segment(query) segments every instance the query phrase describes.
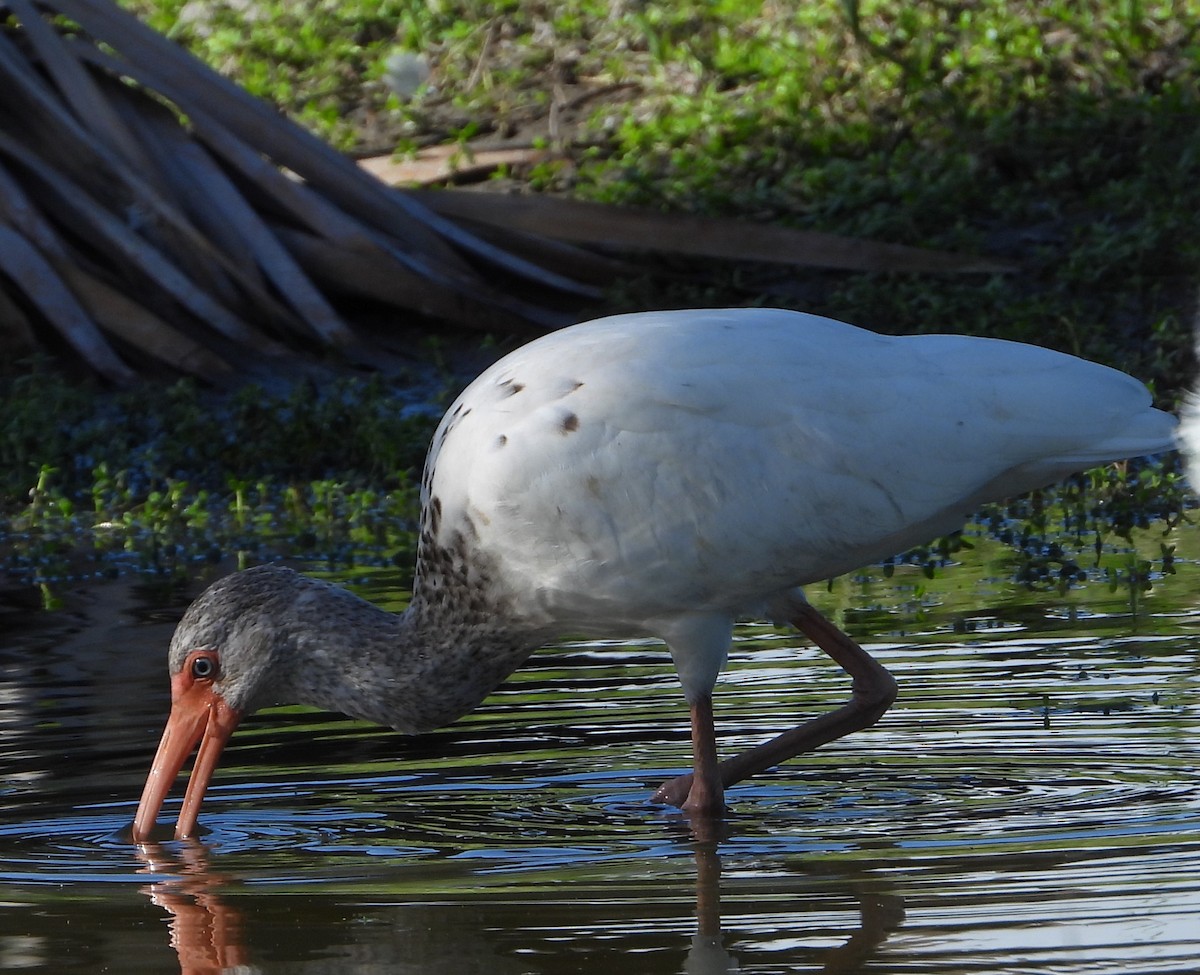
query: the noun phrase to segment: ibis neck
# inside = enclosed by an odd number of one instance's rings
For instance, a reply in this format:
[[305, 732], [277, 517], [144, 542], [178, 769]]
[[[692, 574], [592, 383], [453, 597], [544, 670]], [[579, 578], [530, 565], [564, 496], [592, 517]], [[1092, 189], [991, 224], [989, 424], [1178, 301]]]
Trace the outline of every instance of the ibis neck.
[[519, 632], [496, 616], [467, 613], [452, 605], [428, 602], [419, 589], [408, 609], [397, 616], [356, 597], [332, 596], [324, 608], [305, 614], [310, 622], [294, 631], [292, 663], [278, 689], [290, 701], [336, 711], [413, 734], [440, 727], [471, 711], [539, 645], [528, 632]]

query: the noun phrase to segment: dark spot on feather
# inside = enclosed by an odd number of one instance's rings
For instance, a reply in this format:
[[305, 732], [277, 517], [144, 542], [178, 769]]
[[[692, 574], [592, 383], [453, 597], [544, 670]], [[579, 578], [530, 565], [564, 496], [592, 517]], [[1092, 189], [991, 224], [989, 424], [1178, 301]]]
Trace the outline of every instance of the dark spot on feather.
[[579, 430], [580, 422], [578, 416], [573, 413], [568, 413], [563, 418], [561, 424], [561, 432], [565, 434]]
[[459, 541], [461, 549], [460, 554], [465, 559], [469, 557], [468, 539], [473, 541], [479, 539], [478, 531], [473, 520], [469, 516], [463, 515], [464, 532], [456, 533], [456, 536]]
[[505, 380], [499, 384], [509, 397], [521, 391], [525, 388], [525, 384], [516, 381], [510, 378]]
[[442, 513], [442, 504], [439, 497], [434, 496], [429, 503], [430, 521], [430, 527], [432, 534], [436, 536], [438, 532]]
[[495, 444], [496, 447], [502, 447], [506, 445], [507, 441], [507, 436], [502, 434], [497, 437]]

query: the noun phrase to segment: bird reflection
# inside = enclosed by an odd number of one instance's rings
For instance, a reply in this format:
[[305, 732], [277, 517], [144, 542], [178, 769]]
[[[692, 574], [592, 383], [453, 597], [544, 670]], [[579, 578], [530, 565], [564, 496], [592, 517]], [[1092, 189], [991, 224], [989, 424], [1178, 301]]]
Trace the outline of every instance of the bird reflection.
[[[294, 968], [298, 971], [351, 973], [372, 970], [384, 961], [399, 973], [488, 972], [498, 975], [527, 970], [520, 963], [521, 955], [546, 946], [514, 941], [520, 934], [499, 898], [494, 918], [486, 905], [462, 905], [471, 916], [465, 919], [475, 935], [468, 945], [457, 922], [433, 925], [407, 915], [412, 905], [395, 905], [381, 944], [346, 943], [345, 932], [330, 928], [325, 942], [318, 926], [295, 932], [295, 939], [306, 944], [316, 956]], [[182, 975], [215, 975], [233, 970], [256, 970], [253, 966], [269, 963], [271, 958], [254, 959], [248, 947], [248, 918], [260, 912], [244, 912], [234, 905], [245, 899], [227, 895], [242, 882], [236, 877], [211, 870], [208, 847], [194, 840], [166, 845], [142, 844], [136, 850], [144, 871], [157, 879], [141, 888], [153, 904], [167, 912], [171, 947], [176, 951]], [[729, 975], [740, 971], [738, 957], [725, 947], [722, 923], [722, 866], [718, 840], [700, 840], [688, 839], [695, 865], [695, 927], [681, 971], [685, 975]], [[901, 898], [884, 892], [866, 892], [853, 883], [847, 893], [857, 900], [861, 924], [840, 944], [809, 956], [824, 973], [858, 972], [891, 933], [900, 927], [904, 917]], [[812, 908], [800, 902], [793, 907], [799, 922]], [[746, 952], [755, 951], [753, 941], [746, 937]]]
[[210, 975], [250, 964], [244, 941], [243, 916], [218, 891], [237, 880], [209, 871], [206, 847], [196, 841], [186, 841], [170, 851], [155, 844], [138, 845], [137, 855], [144, 865], [143, 871], [168, 877], [141, 888], [153, 904], [169, 912], [170, 944], [177, 953], [182, 975]]
[[735, 959], [723, 946], [721, 907], [721, 864], [716, 841], [702, 841], [695, 842], [694, 851], [696, 870], [696, 909], [697, 931], [693, 938], [684, 969], [685, 975], [723, 975], [740, 971]]
[[825, 959], [822, 971], [836, 975], [861, 971], [863, 965], [876, 953], [876, 949], [896, 930], [903, 924], [904, 916], [903, 898], [895, 894], [864, 891], [857, 893], [862, 926], [850, 936], [845, 943], [829, 951]]
[[[698, 840], [693, 847], [696, 869], [696, 909], [697, 933], [693, 936], [683, 975], [729, 975], [740, 971], [736, 956], [725, 949], [723, 942], [721, 898], [722, 890], [719, 844], [714, 840]], [[857, 900], [861, 921], [860, 927], [851, 933], [844, 943], [824, 951], [818, 959], [819, 971], [836, 975], [861, 971], [862, 966], [904, 921], [903, 898], [887, 892], [869, 891], [855, 886], [848, 892]], [[803, 914], [803, 905], [797, 905], [797, 914]]]

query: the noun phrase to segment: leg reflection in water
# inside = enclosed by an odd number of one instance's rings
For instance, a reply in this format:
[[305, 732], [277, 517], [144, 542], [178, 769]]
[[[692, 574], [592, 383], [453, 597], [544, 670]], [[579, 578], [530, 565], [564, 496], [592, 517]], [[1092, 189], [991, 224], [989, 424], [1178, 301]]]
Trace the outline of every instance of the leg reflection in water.
[[722, 975], [739, 972], [735, 958], [724, 949], [722, 942], [721, 893], [720, 883], [721, 865], [716, 842], [700, 841], [695, 844], [697, 933], [693, 936], [685, 967], [685, 975]]
[[[684, 975], [732, 975], [740, 971], [736, 956], [725, 949], [722, 928], [722, 904], [721, 863], [716, 840], [698, 840], [693, 847], [696, 869], [696, 909], [697, 929], [685, 962]], [[859, 928], [851, 932], [842, 944], [811, 954], [811, 960], [821, 968], [811, 969], [834, 975], [849, 975], [860, 971], [892, 933], [901, 927], [904, 919], [903, 899], [895, 894], [866, 889], [853, 884], [847, 892], [857, 903], [861, 920]], [[803, 928], [806, 919], [816, 913], [809, 904], [793, 904], [796, 928], [789, 932], [779, 931], [775, 936], [792, 936], [805, 941]], [[757, 951], [754, 936], [742, 937], [749, 952]]]
[[[529, 959], [540, 958], [545, 971], [555, 971], [555, 957], [573, 965], [581, 958], [625, 954], [626, 945], [612, 939], [614, 915], [630, 902], [627, 890], [612, 890], [615, 899], [581, 897], [572, 909], [569, 886], [555, 890], [551, 901], [538, 901], [521, 886], [496, 888], [494, 897], [458, 875], [461, 896], [447, 897], [446, 888], [422, 896], [418, 866], [397, 861], [367, 884], [373, 890], [304, 896], [292, 876], [288, 894], [210, 868], [209, 849], [198, 840], [137, 846], [144, 872], [155, 878], [140, 891], [169, 915], [170, 942], [184, 975], [266, 971], [282, 961], [295, 973], [358, 975], [386, 970], [393, 975], [522, 975], [531, 971]], [[802, 878], [799, 885], [771, 883], [769, 892], [753, 877], [723, 884], [718, 842], [687, 840], [695, 865], [695, 929], [682, 968], [683, 975], [730, 975], [739, 971], [737, 954], [758, 963], [768, 954], [770, 964], [801, 962], [804, 969], [835, 974], [859, 972], [904, 918], [901, 898], [843, 876]], [[675, 884], [667, 884], [661, 898], [645, 899], [645, 887], [638, 886], [637, 944], [659, 965], [644, 970], [665, 975], [678, 972], [680, 941]], [[733, 931], [738, 954], [726, 949], [723, 922]], [[722, 898], [737, 907], [723, 918]], [[857, 928], [845, 910], [858, 908]], [[830, 918], [830, 903], [838, 904], [836, 921]]]

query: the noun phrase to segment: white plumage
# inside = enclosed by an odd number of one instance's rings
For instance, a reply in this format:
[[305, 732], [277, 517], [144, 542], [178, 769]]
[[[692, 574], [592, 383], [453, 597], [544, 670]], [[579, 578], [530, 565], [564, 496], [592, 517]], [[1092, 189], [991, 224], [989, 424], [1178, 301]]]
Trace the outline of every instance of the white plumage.
[[441, 501], [440, 542], [457, 530], [469, 534], [474, 551], [497, 560], [499, 579], [535, 623], [589, 633], [654, 635], [671, 644], [689, 699], [710, 691], [737, 616], [764, 615], [777, 595], [861, 566], [957, 529], [979, 504], [1042, 486], [1090, 465], [1170, 448], [1173, 420], [1150, 407], [1146, 387], [1118, 371], [1026, 344], [950, 335], [889, 337], [816, 316], [769, 308], [645, 313], [608, 318], [549, 335], [510, 354], [474, 381], [447, 413], [434, 439], [426, 497]]
[[[890, 338], [819, 317], [772, 309], [659, 312], [615, 317], [561, 330], [506, 356], [473, 382], [450, 409], [435, 434], [424, 477], [422, 523], [412, 604], [396, 617], [347, 593], [276, 567], [258, 567], [216, 582], [189, 609], [171, 642], [172, 711], [135, 820], [134, 836], [144, 838], [191, 747], [202, 742], [176, 833], [191, 834], [209, 777], [240, 716], [268, 703], [309, 703], [416, 732], [452, 720], [474, 706], [537, 647], [565, 635], [652, 635], [671, 649], [691, 711], [694, 773], [670, 780], [655, 795], [700, 817], [721, 813], [725, 786], [878, 720], [895, 697], [895, 683], [885, 669], [804, 601], [798, 587], [852, 569], [956, 529], [978, 504], [1044, 485], [1086, 466], [1172, 448], [1174, 419], [1152, 408], [1146, 388], [1123, 373], [1073, 357], [1017, 343], [944, 335]], [[718, 762], [710, 699], [737, 617], [764, 614], [793, 623], [852, 676], [849, 703], [724, 762]]]
[[[1177, 437], [1179, 446], [1185, 462], [1185, 467], [1189, 480], [1194, 488], [1200, 489], [1200, 385], [1190, 391], [1184, 399], [1181, 410], [1179, 429]], [[1200, 360], [1200, 321], [1198, 321], [1195, 337], [1195, 355]]]

